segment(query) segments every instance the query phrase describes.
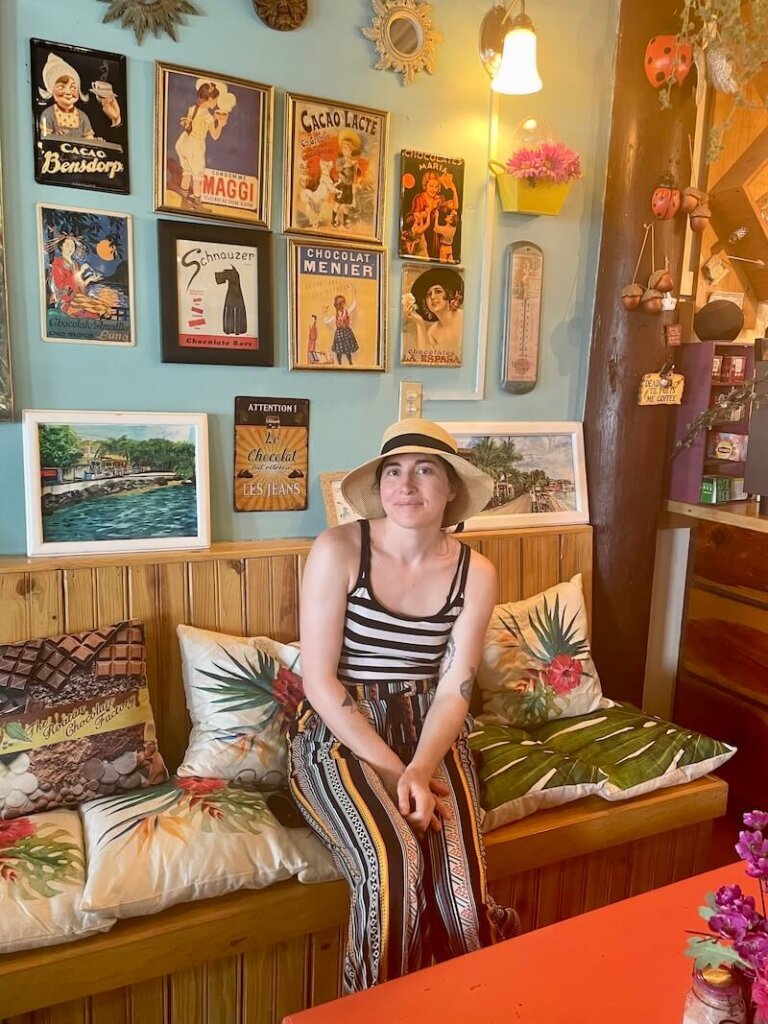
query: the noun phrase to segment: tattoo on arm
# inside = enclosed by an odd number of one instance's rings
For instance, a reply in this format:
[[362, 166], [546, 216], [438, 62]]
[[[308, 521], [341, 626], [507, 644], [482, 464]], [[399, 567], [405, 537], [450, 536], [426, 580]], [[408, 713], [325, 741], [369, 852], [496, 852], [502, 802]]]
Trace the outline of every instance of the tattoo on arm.
[[449, 670], [453, 662], [455, 654], [455, 642], [452, 635], [448, 639], [444, 655], [441, 664], [438, 680], [443, 678]]
[[473, 688], [475, 670], [470, 666], [470, 676], [460, 684], [460, 695], [469, 703], [471, 699]]

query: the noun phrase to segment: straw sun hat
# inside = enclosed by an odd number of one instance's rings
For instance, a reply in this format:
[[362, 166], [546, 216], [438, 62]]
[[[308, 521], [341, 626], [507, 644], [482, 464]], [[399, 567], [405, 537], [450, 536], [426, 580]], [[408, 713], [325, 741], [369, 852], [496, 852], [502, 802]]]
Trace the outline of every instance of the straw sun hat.
[[447, 505], [443, 521], [443, 527], [453, 526], [482, 511], [492, 496], [494, 483], [492, 478], [458, 454], [457, 444], [453, 437], [435, 423], [422, 419], [410, 418], [401, 420], [389, 427], [382, 435], [381, 454], [346, 474], [341, 483], [342, 494], [347, 502], [358, 514], [367, 519], [382, 518], [385, 513], [381, 502], [376, 475], [377, 469], [384, 459], [400, 454], [422, 453], [439, 456], [454, 469], [457, 479], [457, 494]]

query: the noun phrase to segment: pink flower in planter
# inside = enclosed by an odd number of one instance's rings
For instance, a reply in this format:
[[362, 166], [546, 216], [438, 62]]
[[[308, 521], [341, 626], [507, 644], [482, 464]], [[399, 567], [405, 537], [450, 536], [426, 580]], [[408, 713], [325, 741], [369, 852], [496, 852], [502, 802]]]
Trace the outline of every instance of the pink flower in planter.
[[533, 147], [520, 147], [508, 160], [506, 166], [508, 173], [518, 178], [528, 179], [532, 184], [539, 182], [546, 184], [565, 184], [581, 177], [580, 155], [561, 142], [543, 142]]
[[225, 788], [227, 784], [226, 780], [191, 776], [187, 777], [176, 778], [175, 782], [176, 786], [184, 790], [192, 796], [204, 796]]
[[0, 851], [11, 847], [21, 840], [32, 836], [36, 834], [37, 828], [36, 824], [29, 818], [22, 817], [6, 821], [0, 821]]
[[768, 1018], [768, 977], [762, 975], [757, 977], [752, 987], [752, 999], [757, 1010], [763, 1018]]
[[568, 655], [558, 654], [552, 661], [546, 671], [546, 683], [560, 696], [566, 695], [574, 689], [578, 687], [581, 681], [582, 669], [581, 663]]

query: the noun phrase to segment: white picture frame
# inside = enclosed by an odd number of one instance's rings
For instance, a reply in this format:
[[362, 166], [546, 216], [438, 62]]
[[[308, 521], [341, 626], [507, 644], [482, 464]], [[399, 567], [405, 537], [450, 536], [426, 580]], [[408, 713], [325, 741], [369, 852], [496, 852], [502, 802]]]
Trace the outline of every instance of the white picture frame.
[[[490, 507], [465, 522], [465, 530], [482, 530], [579, 524], [589, 522], [589, 516], [582, 423], [576, 421], [550, 422], [444, 422], [440, 425], [451, 434], [458, 443], [460, 452], [495, 478], [496, 485]], [[505, 465], [503, 445], [513, 445]], [[471, 451], [480, 445], [485, 449], [474, 458]], [[531, 477], [538, 470], [544, 477]]]
[[210, 544], [210, 511], [207, 415], [199, 413], [89, 412], [64, 410], [23, 410], [22, 417], [27, 541], [27, 554], [35, 556], [207, 548]]

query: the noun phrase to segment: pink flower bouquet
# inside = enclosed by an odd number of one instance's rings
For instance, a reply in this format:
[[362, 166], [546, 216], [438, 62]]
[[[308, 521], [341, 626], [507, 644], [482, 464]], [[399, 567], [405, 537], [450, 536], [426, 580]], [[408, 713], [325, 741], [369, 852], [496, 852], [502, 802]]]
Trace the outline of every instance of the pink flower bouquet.
[[700, 914], [707, 922], [712, 935], [690, 938], [687, 955], [695, 957], [695, 966], [700, 969], [710, 966], [727, 966], [738, 971], [751, 986], [752, 1001], [757, 1013], [756, 1020], [768, 1020], [768, 917], [766, 913], [766, 896], [768, 889], [768, 812], [754, 811], [745, 814], [743, 818], [745, 830], [741, 831], [735, 850], [746, 863], [746, 875], [759, 880], [760, 910], [753, 896], [744, 894], [739, 885], [723, 886], [715, 893], [708, 893], [706, 899], [707, 905], [700, 910]]
[[580, 155], [561, 142], [542, 142], [532, 147], [522, 147], [515, 151], [506, 163], [506, 171], [517, 178], [526, 179], [531, 185], [540, 184], [566, 184], [581, 177]]

